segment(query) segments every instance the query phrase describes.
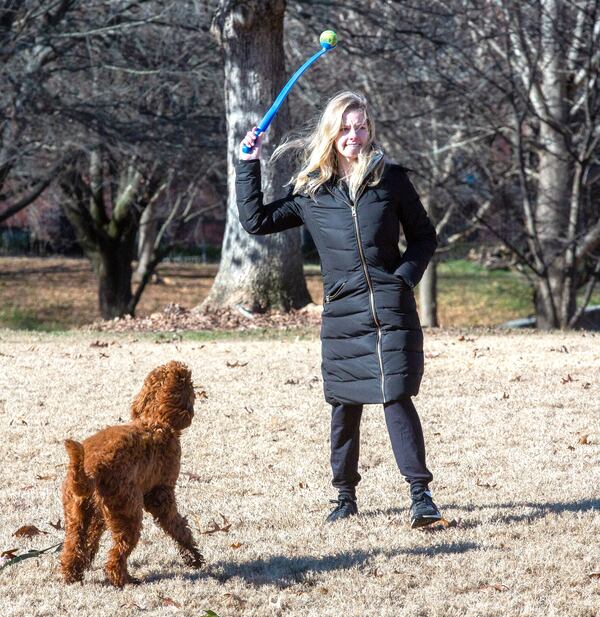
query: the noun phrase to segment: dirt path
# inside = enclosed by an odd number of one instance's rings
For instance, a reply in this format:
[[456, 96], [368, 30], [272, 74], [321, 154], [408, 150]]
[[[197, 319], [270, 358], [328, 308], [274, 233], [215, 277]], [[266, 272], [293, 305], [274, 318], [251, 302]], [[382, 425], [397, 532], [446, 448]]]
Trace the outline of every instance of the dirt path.
[[[0, 536], [0, 550], [48, 547], [62, 540], [63, 532], [52, 527], [62, 516], [59, 493], [67, 459], [61, 442], [67, 437], [80, 438], [128, 416], [128, 405], [149, 369], [174, 357], [188, 363], [209, 398], [198, 406], [194, 423], [183, 435], [182, 472], [177, 492], [181, 510], [188, 516], [208, 563], [202, 572], [192, 572], [181, 563], [175, 548], [147, 518], [141, 540], [130, 561], [131, 569], [144, 583], [118, 592], [103, 584], [102, 564], [109, 544], [107, 536], [84, 586], [65, 587], [58, 579], [56, 553], [3, 568], [0, 579], [4, 615], [200, 615], [209, 608], [221, 617], [242, 615], [353, 616], [597, 616], [600, 603], [600, 520], [597, 488], [600, 484], [600, 347], [597, 336], [581, 334], [469, 334], [432, 332], [426, 336], [426, 378], [416, 404], [422, 418], [428, 449], [428, 462], [435, 475], [434, 496], [452, 527], [435, 532], [412, 532], [406, 522], [408, 502], [405, 485], [395, 468], [380, 408], [365, 409], [361, 452], [360, 516], [332, 527], [322, 524], [332, 496], [328, 465], [328, 410], [322, 399], [318, 340], [227, 340], [166, 342], [154, 336], [98, 334], [36, 335], [0, 331], [0, 429], [3, 434]], [[47, 533], [27, 540], [12, 534], [27, 523]], [[227, 520], [228, 531], [207, 532]]]

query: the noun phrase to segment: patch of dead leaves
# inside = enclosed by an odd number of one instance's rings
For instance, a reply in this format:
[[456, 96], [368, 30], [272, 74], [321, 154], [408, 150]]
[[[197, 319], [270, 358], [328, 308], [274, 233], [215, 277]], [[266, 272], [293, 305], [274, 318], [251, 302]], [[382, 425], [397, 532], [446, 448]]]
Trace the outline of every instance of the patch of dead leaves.
[[321, 322], [321, 310], [293, 310], [288, 312], [272, 311], [264, 313], [252, 313], [246, 310], [242, 311], [232, 308], [218, 309], [190, 310], [177, 304], [169, 304], [160, 312], [156, 312], [148, 317], [134, 318], [126, 315], [124, 318], [97, 322], [86, 328], [87, 330], [98, 331], [124, 332], [128, 331], [145, 332], [176, 332], [190, 330], [233, 330], [237, 331], [256, 330], [281, 330], [286, 331], [302, 328], [315, 328], [315, 333]]

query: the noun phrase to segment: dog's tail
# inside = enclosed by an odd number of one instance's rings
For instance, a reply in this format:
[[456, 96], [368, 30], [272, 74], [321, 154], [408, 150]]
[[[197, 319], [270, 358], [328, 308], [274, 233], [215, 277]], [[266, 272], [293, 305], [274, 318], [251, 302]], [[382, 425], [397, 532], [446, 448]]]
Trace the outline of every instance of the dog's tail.
[[93, 479], [86, 475], [84, 468], [84, 448], [82, 444], [73, 440], [67, 439], [64, 443], [68, 455], [70, 460], [68, 471], [72, 479], [71, 486], [75, 495], [82, 497], [89, 496], [93, 490]]

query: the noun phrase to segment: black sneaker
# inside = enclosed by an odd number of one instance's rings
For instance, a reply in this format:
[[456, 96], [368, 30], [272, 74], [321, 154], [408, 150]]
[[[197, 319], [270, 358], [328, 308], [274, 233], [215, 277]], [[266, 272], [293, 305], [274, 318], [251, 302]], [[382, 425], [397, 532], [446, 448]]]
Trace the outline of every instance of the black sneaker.
[[356, 500], [347, 496], [341, 496], [335, 500], [331, 500], [331, 503], [337, 504], [327, 517], [326, 520], [327, 523], [332, 523], [358, 514], [358, 510]]
[[431, 494], [427, 489], [423, 491], [411, 494], [412, 503], [410, 510], [410, 522], [412, 528], [420, 528], [431, 524], [441, 519], [441, 514], [432, 499]]

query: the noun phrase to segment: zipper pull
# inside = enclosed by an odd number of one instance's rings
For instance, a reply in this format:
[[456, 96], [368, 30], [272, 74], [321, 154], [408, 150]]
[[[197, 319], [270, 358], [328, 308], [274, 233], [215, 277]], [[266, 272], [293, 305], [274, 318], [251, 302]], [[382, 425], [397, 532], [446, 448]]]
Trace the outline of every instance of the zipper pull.
[[351, 212], [353, 217], [356, 217], [356, 207], [353, 203], [351, 206]]

